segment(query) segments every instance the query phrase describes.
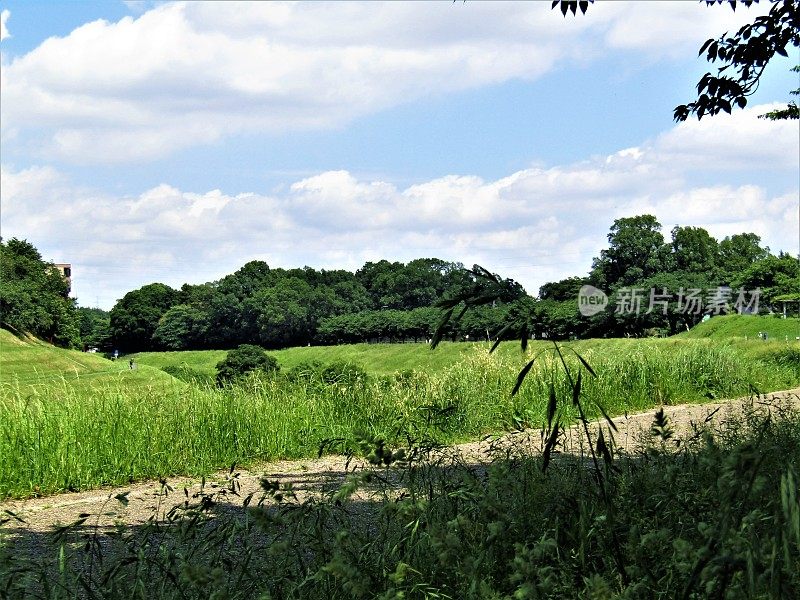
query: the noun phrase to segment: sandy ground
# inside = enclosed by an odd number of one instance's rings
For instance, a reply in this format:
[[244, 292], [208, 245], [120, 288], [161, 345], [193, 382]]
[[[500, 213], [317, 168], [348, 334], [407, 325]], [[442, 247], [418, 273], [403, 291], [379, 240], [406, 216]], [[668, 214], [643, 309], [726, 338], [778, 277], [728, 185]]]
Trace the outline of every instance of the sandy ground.
[[[105, 527], [120, 523], [136, 526], [154, 518], [162, 519], [175, 506], [194, 499], [201, 489], [201, 480], [194, 478], [170, 478], [167, 489], [160, 481], [151, 481], [115, 488], [107, 488], [40, 498], [0, 502], [0, 521], [8, 519], [0, 528], [7, 533], [42, 532], [55, 526], [73, 523], [87, 514], [92, 515], [85, 524]], [[255, 499], [261, 496], [261, 479], [266, 478], [283, 486], [291, 485], [299, 500], [334, 489], [343, 482], [349, 473], [364, 467], [365, 463], [333, 455], [316, 459], [270, 462], [253, 469], [211, 474], [205, 479], [205, 492], [217, 492], [217, 506], [230, 509], [240, 506], [251, 493]], [[691, 432], [694, 424], [701, 424], [711, 419], [719, 423], [742, 409], [748, 398], [698, 405], [665, 406], [664, 411], [677, 437]], [[534, 451], [541, 447], [541, 431], [526, 430], [446, 448], [446, 453], [470, 464], [485, 462], [491, 453], [520, 444]], [[618, 431], [615, 435], [617, 446], [622, 451], [634, 452], [637, 437], [650, 428], [656, 410], [614, 418]], [[765, 410], [776, 410], [776, 406], [792, 406], [800, 409], [800, 388], [760, 396], [754, 399], [755, 405]], [[580, 452], [584, 438], [580, 431], [573, 428], [566, 433], [561, 452]], [[116, 500], [117, 495], [123, 495], [127, 503]], [[596, 430], [598, 422], [590, 426]]]

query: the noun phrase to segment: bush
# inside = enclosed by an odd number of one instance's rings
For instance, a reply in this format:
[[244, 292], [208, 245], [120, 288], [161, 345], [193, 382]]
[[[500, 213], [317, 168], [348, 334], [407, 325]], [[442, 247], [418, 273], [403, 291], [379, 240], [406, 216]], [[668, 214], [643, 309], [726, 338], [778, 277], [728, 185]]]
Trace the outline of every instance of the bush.
[[227, 357], [218, 363], [216, 379], [218, 385], [223, 385], [227, 383], [232, 383], [248, 373], [258, 371], [269, 374], [276, 374], [280, 368], [276, 359], [268, 354], [259, 346], [247, 344], [242, 344], [237, 348], [228, 352]]
[[319, 374], [325, 366], [319, 360], [313, 360], [299, 363], [290, 369], [286, 375], [287, 379], [294, 383], [309, 383], [319, 378]]

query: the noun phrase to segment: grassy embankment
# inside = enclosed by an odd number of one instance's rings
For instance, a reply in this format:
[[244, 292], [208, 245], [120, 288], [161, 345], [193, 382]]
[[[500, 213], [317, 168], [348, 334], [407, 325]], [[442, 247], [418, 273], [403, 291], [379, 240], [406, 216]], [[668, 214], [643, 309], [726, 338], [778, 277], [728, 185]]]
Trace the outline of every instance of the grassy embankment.
[[757, 317], [745, 315], [728, 315], [714, 317], [705, 322], [700, 323], [690, 330], [682, 333], [675, 337], [690, 339], [708, 338], [722, 340], [753, 340], [758, 341], [758, 334], [764, 332], [768, 334], [768, 341], [795, 341], [800, 334], [800, 318], [792, 317], [786, 319], [770, 316]]
[[[348, 598], [709, 598], [795, 598], [800, 587], [800, 498], [797, 485], [800, 466], [800, 414], [757, 402], [721, 422], [699, 423], [704, 432], [675, 443], [669, 423], [658, 419], [633, 456], [601, 457], [599, 470], [587, 469], [588, 456], [554, 458], [545, 473], [541, 456], [527, 454], [527, 445], [518, 442], [511, 459], [501, 450], [479, 470], [458, 460], [416, 461], [352, 473], [341, 487], [301, 503], [289, 489], [269, 481], [243, 511], [216, 510], [214, 501], [222, 492], [207, 488], [202, 497], [192, 497], [163, 524], [156, 519], [141, 526], [120, 525], [106, 534], [88, 515], [52, 534], [34, 532], [10, 518], [6, 536], [0, 527], [0, 580], [7, 597], [60, 599], [90, 596], [94, 598], [142, 597], [177, 600], [275, 598], [343, 599]], [[652, 379], [674, 362], [673, 375], [681, 373], [687, 378], [710, 373], [708, 367], [723, 368], [709, 389], [736, 375], [728, 369], [741, 367], [742, 350], [704, 340], [679, 342], [628, 344], [629, 357], [617, 358], [621, 371], [606, 370], [615, 387], [634, 390], [644, 374], [662, 389], [668, 380]], [[797, 346], [775, 345], [770, 350], [780, 369], [792, 363], [797, 374]], [[471, 366], [486, 366], [486, 356], [477, 352], [467, 360]], [[399, 498], [393, 481], [402, 481], [405, 490]], [[741, 382], [756, 374], [744, 371]]]
[[[335, 361], [362, 355], [361, 365], [379, 364], [382, 370], [354, 381], [326, 384], [317, 378], [292, 382], [283, 377], [250, 381], [247, 385], [222, 390], [180, 382], [147, 364], [171, 355], [137, 355], [138, 368], [130, 372], [127, 360], [116, 363], [94, 356], [66, 352], [39, 343], [21, 341], [2, 331], [0, 412], [0, 497], [42, 494], [177, 474], [199, 475], [235, 462], [247, 464], [267, 459], [314, 456], [323, 440], [337, 438], [352, 444], [358, 432], [394, 439], [400, 429], [448, 443], [474, 438], [484, 433], [542, 421], [552, 378], [562, 393], [567, 384], [546, 342], [535, 342], [524, 357], [514, 343], [504, 344], [494, 356], [479, 344], [449, 344], [434, 352], [421, 345], [296, 348], [275, 353], [285, 367], [308, 360]], [[796, 386], [800, 381], [800, 350], [796, 344], [758, 342], [741, 345], [715, 340], [616, 340], [585, 340], [571, 345], [593, 365], [598, 378], [586, 377], [583, 391], [588, 405], [600, 404], [611, 413], [641, 410], [656, 405], [744, 395], [755, 389], [766, 391]], [[521, 366], [534, 355], [540, 355], [519, 394], [512, 399], [509, 394]], [[194, 367], [217, 363], [222, 353], [182, 353], [178, 358], [190, 355]], [[406, 370], [416, 356], [419, 369], [388, 376], [388, 369]]]
[[[439, 371], [461, 360], [471, 348], [473, 344], [444, 342], [433, 352], [428, 344], [422, 343], [392, 344], [354, 344], [334, 346], [315, 346], [291, 348], [270, 352], [277, 360], [282, 370], [286, 371], [301, 364], [316, 361], [326, 364], [337, 362], [345, 362], [358, 365], [371, 374], [378, 375], [387, 375], [406, 370], [421, 370], [429, 372]], [[137, 353], [126, 357], [146, 365], [158, 368], [184, 365], [199, 372], [212, 376], [216, 373], [216, 364], [223, 359], [227, 352], [223, 350], [210, 350], [206, 351], [152, 352]]]
[[[466, 352], [476, 347], [489, 348], [488, 343], [454, 343], [444, 342], [433, 352], [427, 344], [357, 344], [330, 346], [297, 347], [271, 352], [285, 371], [305, 362], [318, 361], [326, 364], [334, 362], [348, 362], [358, 365], [370, 373], [379, 375], [414, 369], [432, 372], [440, 371], [464, 358]], [[672, 338], [673, 340], [708, 339], [718, 342], [734, 343], [737, 347], [756, 353], [775, 350], [774, 342], [794, 341], [796, 336], [800, 336], [800, 319], [733, 315], [716, 317]], [[139, 363], [159, 368], [183, 365], [209, 376], [214, 376], [217, 363], [225, 357], [227, 351], [221, 350], [210, 351], [148, 352], [130, 355]], [[571, 345], [580, 351], [596, 348], [605, 348], [610, 351], [624, 349], [629, 340], [611, 339], [607, 340], [581, 340]], [[498, 354], [511, 356], [519, 354], [517, 344], [504, 342], [498, 349]], [[764, 344], [757, 337], [759, 332], [768, 332], [768, 343]]]

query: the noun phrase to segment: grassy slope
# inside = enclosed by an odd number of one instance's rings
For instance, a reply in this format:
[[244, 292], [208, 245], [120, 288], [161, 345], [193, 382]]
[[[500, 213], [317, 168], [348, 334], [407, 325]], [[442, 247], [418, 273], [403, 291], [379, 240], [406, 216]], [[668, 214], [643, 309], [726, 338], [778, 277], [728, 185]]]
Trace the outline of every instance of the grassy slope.
[[0, 329], [0, 386], [18, 386], [23, 390], [34, 392], [44, 387], [50, 387], [63, 382], [76, 389], [89, 389], [112, 382], [125, 382], [126, 387], [162, 385], [183, 385], [162, 371], [146, 366], [138, 366], [132, 371], [127, 360], [111, 361], [99, 355], [58, 348], [31, 337], [20, 338], [5, 329]]
[[[324, 364], [336, 362], [348, 362], [359, 365], [372, 374], [390, 374], [411, 369], [433, 373], [439, 372], [465, 358], [471, 349], [477, 346], [489, 348], [489, 343], [444, 342], [433, 352], [427, 344], [359, 344], [331, 346], [298, 347], [269, 352], [278, 360], [283, 372], [303, 362], [318, 361]], [[772, 320], [780, 327], [782, 320], [765, 318], [761, 321], [752, 321], [742, 324], [737, 321], [725, 321], [731, 317], [718, 317], [719, 325], [709, 328], [707, 323], [698, 326], [690, 332], [666, 339], [651, 339], [646, 342], [663, 347], [682, 346], [702, 338], [711, 344], [720, 341], [733, 343], [742, 350], [755, 356], [759, 356], [774, 346], [756, 339], [757, 331], [769, 331], [771, 341], [784, 341], [784, 336]], [[216, 365], [227, 354], [222, 349], [209, 351], [147, 352], [130, 355], [138, 363], [158, 368], [183, 365], [213, 376], [216, 371]], [[646, 341], [638, 339], [612, 338], [580, 340], [568, 344], [578, 352], [623, 353], [634, 351]], [[510, 341], [501, 343], [497, 351], [498, 355], [512, 360], [518, 356], [521, 366], [526, 360], [520, 349], [519, 343]], [[533, 341], [528, 345], [534, 353], [552, 346], [548, 341]], [[784, 328], [793, 324], [783, 322]], [[745, 320], [755, 317], [740, 317]], [[749, 333], [752, 328], [756, 333]]]
[[785, 319], [767, 316], [727, 315], [725, 316], [717, 316], [697, 325], [689, 331], [680, 334], [675, 337], [684, 338], [710, 338], [714, 339], [739, 338], [758, 339], [759, 332], [767, 332], [769, 340], [780, 341], [793, 340], [800, 335], [800, 318], [789, 318]]
[[[431, 351], [427, 344], [358, 344], [331, 346], [298, 347], [270, 352], [278, 361], [284, 371], [304, 362], [318, 361], [326, 364], [336, 362], [348, 362], [356, 364], [375, 374], [387, 374], [410, 369], [424, 370], [432, 373], [459, 361], [468, 349], [476, 345], [471, 343], [450, 343], [444, 342], [435, 351]], [[202, 372], [212, 375], [216, 372], [216, 364], [225, 357], [227, 351], [215, 350], [203, 351], [161, 352], [147, 352], [130, 355], [133, 359], [141, 364], [159, 368], [170, 365], [185, 365]]]

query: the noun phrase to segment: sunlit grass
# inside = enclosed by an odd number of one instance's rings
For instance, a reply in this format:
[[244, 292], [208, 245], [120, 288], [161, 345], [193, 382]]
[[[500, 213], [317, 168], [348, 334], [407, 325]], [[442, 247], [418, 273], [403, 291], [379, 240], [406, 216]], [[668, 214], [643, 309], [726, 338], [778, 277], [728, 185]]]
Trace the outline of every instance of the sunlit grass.
[[[4, 377], [0, 393], [0, 496], [21, 496], [128, 483], [135, 480], [181, 474], [198, 475], [235, 463], [250, 464], [269, 459], [315, 456], [323, 440], [341, 439], [346, 446], [360, 432], [392, 438], [405, 428], [447, 444], [520, 425], [542, 423], [551, 379], [563, 393], [568, 386], [548, 343], [533, 344], [525, 355], [509, 343], [490, 356], [486, 347], [463, 345], [460, 359], [436, 370], [423, 369], [391, 375], [372, 375], [360, 383], [349, 385], [290, 381], [285, 377], [253, 379], [240, 386], [224, 389], [180, 382], [152, 367], [110, 370], [94, 379], [88, 375], [30, 382]], [[758, 356], [744, 348], [703, 340], [594, 340], [571, 345], [591, 364], [598, 377], [586, 377], [583, 391], [587, 407], [602, 405], [609, 413], [620, 414], [664, 403], [695, 402], [791, 387], [800, 383], [800, 353], [781, 345], [782, 353], [762, 351]], [[536, 361], [518, 396], [509, 395], [522, 365], [536, 355]], [[569, 364], [576, 369], [579, 363], [573, 354]], [[417, 353], [430, 353], [425, 347], [417, 347]]]

